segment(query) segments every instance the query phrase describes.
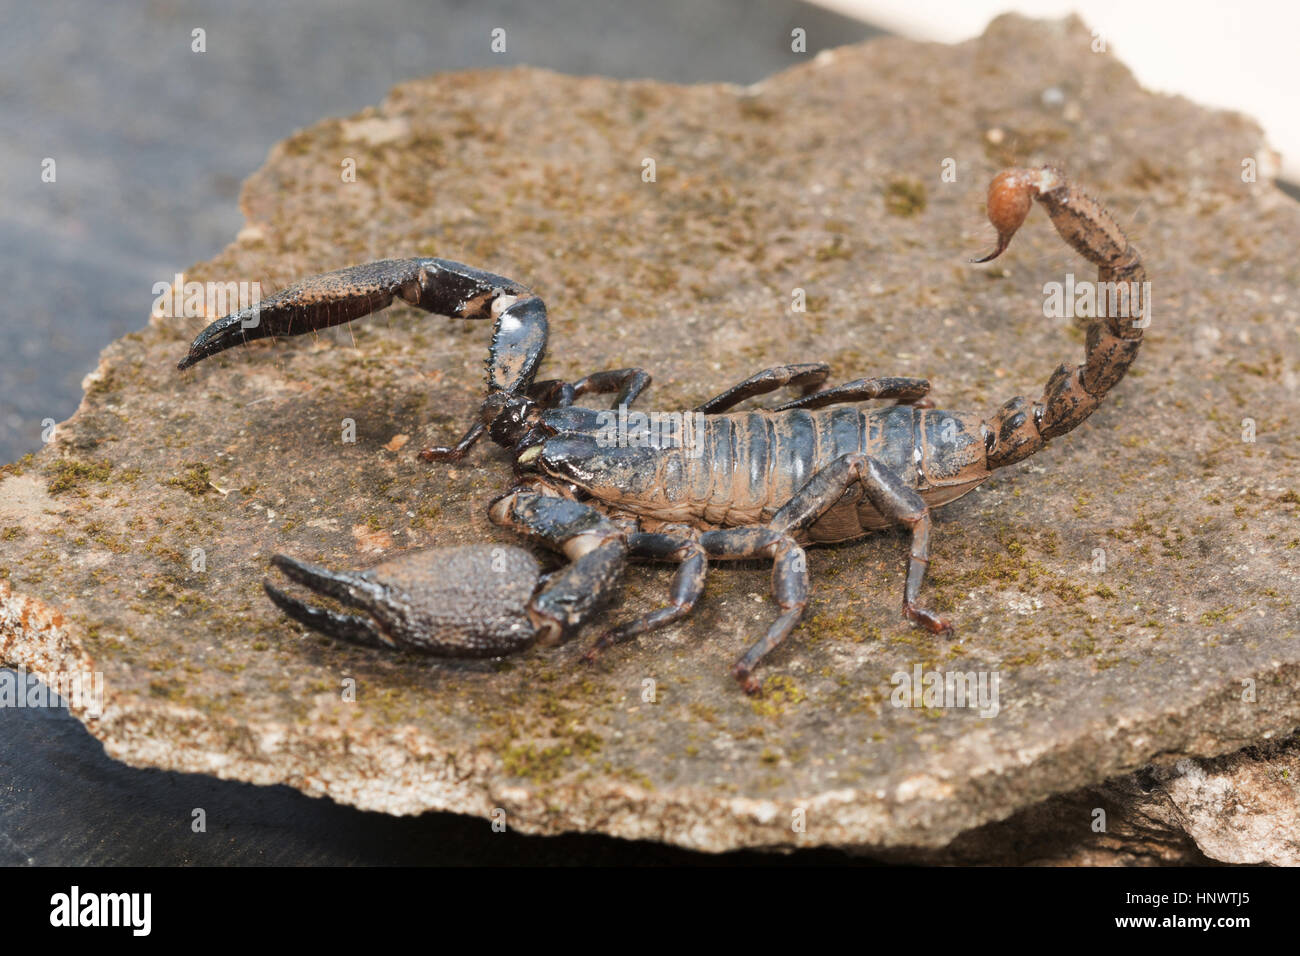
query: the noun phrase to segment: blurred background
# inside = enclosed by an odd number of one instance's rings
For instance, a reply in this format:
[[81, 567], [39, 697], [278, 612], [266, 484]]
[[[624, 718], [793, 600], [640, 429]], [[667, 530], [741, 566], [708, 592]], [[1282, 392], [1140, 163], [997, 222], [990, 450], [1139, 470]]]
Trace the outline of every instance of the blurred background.
[[820, 5], [909, 38], [956, 43], [982, 34], [989, 20], [1006, 11], [1049, 20], [1077, 13], [1148, 90], [1184, 96], [1202, 105], [1245, 112], [1262, 125], [1272, 146], [1282, 154], [1282, 176], [1295, 189], [1300, 182], [1300, 112], [1295, 101], [1300, 89], [1300, 5], [1291, 0], [1246, 0], [1229, 4], [1219, 0], [940, 0], [818, 0]]
[[[951, 43], [977, 36], [1002, 11], [1055, 18], [1076, 10], [1146, 87], [1250, 114], [1263, 124], [1291, 183], [1300, 182], [1300, 111], [1295, 110], [1300, 4], [1065, 0], [819, 0], [818, 4], [784, 0], [365, 0], [202, 1], [198, 0], [54, 0], [40, 5], [0, 0], [0, 248], [6, 287], [0, 301], [0, 463], [40, 449], [43, 419], [68, 419], [101, 347], [146, 323], [155, 284], [218, 252], [243, 225], [237, 201], [240, 184], [293, 130], [379, 102], [395, 82], [436, 72], [527, 64], [568, 72], [692, 82], [751, 83], [826, 49], [886, 33]], [[64, 709], [0, 709], [0, 864], [676, 862], [753, 860], [749, 853], [716, 858], [596, 837], [535, 838], [491, 832], [484, 822], [443, 813], [398, 820], [314, 800], [283, 787], [264, 788], [117, 765]], [[194, 840], [187, 823], [192, 806], [208, 807], [209, 834]], [[486, 41], [498, 25], [509, 30], [509, 52], [492, 54]], [[846, 860], [830, 850], [783, 857], [785, 863]], [[793, 29], [806, 30], [807, 54], [791, 52]], [[57, 183], [41, 182], [44, 159], [56, 160]], [[191, 53], [191, 32], [205, 30], [206, 53]]]

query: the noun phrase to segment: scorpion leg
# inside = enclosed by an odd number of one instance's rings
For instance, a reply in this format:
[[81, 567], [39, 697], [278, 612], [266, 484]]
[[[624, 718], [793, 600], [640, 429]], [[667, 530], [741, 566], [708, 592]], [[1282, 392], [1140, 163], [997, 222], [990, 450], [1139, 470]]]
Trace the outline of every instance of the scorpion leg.
[[920, 495], [879, 459], [861, 454], [848, 454], [841, 457], [812, 477], [772, 519], [770, 526], [784, 530], [800, 531], [810, 526], [856, 481], [860, 483], [867, 499], [880, 514], [908, 530], [912, 536], [903, 603], [904, 617], [934, 633], [950, 635], [953, 629], [950, 623], [918, 605], [917, 598], [929, 561], [929, 534], [931, 523], [928, 507]]
[[678, 562], [678, 567], [671, 589], [671, 604], [605, 632], [594, 644], [584, 657], [592, 662], [603, 649], [672, 623], [689, 614], [703, 592], [708, 568], [707, 553], [693, 533], [679, 534], [664, 532], [651, 533], [640, 532], [628, 535], [629, 556]]
[[772, 411], [784, 411], [794, 409], [814, 409], [842, 403], [850, 403], [880, 399], [897, 399], [899, 404], [914, 404], [925, 398], [931, 389], [928, 380], [902, 377], [885, 377], [881, 378], [866, 378], [808, 394], [777, 407]]
[[470, 426], [454, 446], [431, 446], [423, 448], [418, 454], [421, 459], [428, 462], [450, 461], [455, 462], [461, 460], [481, 437], [486, 429], [486, 425], [481, 421], [477, 421]]
[[639, 367], [597, 372], [571, 383], [560, 380], [550, 380], [534, 383], [528, 395], [548, 407], [567, 407], [572, 405], [576, 399], [587, 394], [601, 394], [618, 393], [611, 406], [616, 409], [621, 405], [629, 407], [651, 382], [651, 375]]
[[869, 500], [881, 514], [896, 521], [910, 532], [911, 540], [903, 602], [903, 614], [909, 620], [933, 633], [950, 637], [954, 631], [951, 623], [932, 612], [919, 606], [917, 601], [924, 576], [929, 564], [929, 536], [931, 521], [928, 507], [918, 493], [909, 487], [893, 473], [884, 468], [878, 482], [864, 481], [863, 486]]
[[881, 473], [902, 484], [877, 461], [863, 454], [846, 454], [812, 476], [789, 501], [776, 512], [766, 526], [753, 526], [704, 532], [699, 540], [711, 557], [726, 559], [769, 557], [774, 560], [772, 590], [781, 612], [766, 634], [749, 648], [733, 667], [733, 674], [748, 694], [758, 694], [762, 686], [751, 674], [762, 658], [782, 642], [802, 618], [808, 599], [805, 553], [794, 536], [812, 525], [840, 500], [851, 485], [859, 481], [866, 487], [886, 480]]
[[748, 694], [755, 695], [761, 692], [761, 683], [751, 675], [754, 668], [762, 658], [785, 639], [802, 617], [807, 605], [808, 593], [805, 551], [792, 536], [760, 525], [703, 532], [700, 536], [700, 543], [711, 557], [722, 559], [770, 558], [773, 562], [772, 593], [781, 612], [765, 634], [746, 651], [733, 667], [732, 674]]
[[787, 365], [770, 368], [757, 373], [696, 407], [694, 411], [710, 414], [721, 413], [752, 397], [769, 393], [785, 386], [798, 386], [806, 393], [820, 386], [829, 375], [830, 367], [823, 363], [809, 363]]

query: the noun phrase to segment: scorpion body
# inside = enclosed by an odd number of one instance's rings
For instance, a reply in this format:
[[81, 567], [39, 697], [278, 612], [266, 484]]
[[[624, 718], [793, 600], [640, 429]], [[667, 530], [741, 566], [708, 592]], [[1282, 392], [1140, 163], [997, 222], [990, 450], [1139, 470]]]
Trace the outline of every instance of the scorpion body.
[[[999, 239], [984, 263], [1003, 253], [1036, 198], [1064, 240], [1098, 268], [1099, 279], [1119, 291], [1117, 304], [1088, 328], [1083, 364], [1057, 367], [1038, 400], [1015, 396], [989, 417], [929, 408], [927, 380], [871, 377], [827, 388], [828, 366], [818, 363], [779, 366], [758, 373], [688, 412], [629, 413], [651, 378], [641, 369], [608, 370], [575, 381], [535, 381], [549, 337], [545, 305], [521, 285], [498, 275], [442, 259], [385, 260], [303, 280], [253, 307], [217, 320], [197, 336], [180, 369], [242, 342], [274, 335], [294, 335], [351, 321], [400, 301], [452, 318], [494, 320], [485, 399], [474, 422], [455, 446], [424, 449], [426, 461], [458, 461], [485, 433], [513, 455], [516, 482], [490, 506], [490, 518], [562, 553], [569, 563], [547, 577], [527, 550], [489, 545], [409, 552], [362, 572], [336, 571], [277, 554], [271, 561], [292, 580], [365, 613], [349, 614], [311, 605], [265, 582], [266, 594], [290, 617], [324, 633], [366, 647], [404, 647], [450, 657], [496, 656], [571, 638], [616, 584], [628, 558], [676, 563], [669, 605], [604, 633], [586, 655], [678, 620], [694, 608], [711, 561], [759, 558], [771, 561], [778, 617], [733, 667], [733, 674], [749, 694], [760, 691], [753, 669], [797, 624], [809, 602], [804, 546], [843, 541], [894, 526], [911, 533], [902, 607], [906, 618], [936, 634], [950, 634], [953, 626], [917, 603], [929, 556], [930, 510], [968, 493], [1001, 467], [1020, 461], [1087, 419], [1134, 360], [1150, 317], [1141, 258], [1110, 215], [1053, 168], [1005, 170], [989, 186], [988, 213]], [[786, 387], [801, 389], [799, 397], [770, 409], [734, 410], [742, 401]], [[612, 411], [586, 407], [581, 398], [614, 393]], [[862, 402], [893, 399], [894, 405], [864, 410]], [[673, 421], [667, 433], [651, 424]]]
[[[990, 476], [983, 462], [983, 439], [978, 429], [954, 414], [901, 404], [871, 411], [854, 407], [761, 409], [712, 415], [704, 419], [694, 449], [671, 433], [665, 438], [646, 429], [645, 444], [611, 448], [602, 442], [600, 414], [579, 408], [546, 411], [540, 420], [544, 430], [554, 430], [530, 465], [551, 477], [572, 483], [601, 501], [649, 519], [684, 523], [700, 530], [765, 523], [815, 475], [846, 455], [872, 456], [932, 506], [942, 505], [969, 491]], [[794, 536], [800, 544], [839, 543], [895, 524], [874, 507], [859, 485], [851, 485], [828, 511]], [[651, 422], [669, 420], [674, 412], [649, 412]]]

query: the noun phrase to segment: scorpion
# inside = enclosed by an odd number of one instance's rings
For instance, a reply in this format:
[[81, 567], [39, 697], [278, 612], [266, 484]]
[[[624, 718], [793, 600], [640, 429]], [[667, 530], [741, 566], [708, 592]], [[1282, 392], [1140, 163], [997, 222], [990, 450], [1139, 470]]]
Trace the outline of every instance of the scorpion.
[[[469, 429], [454, 446], [424, 448], [424, 461], [459, 461], [484, 434], [511, 454], [515, 482], [489, 508], [490, 521], [550, 547], [568, 561], [547, 575], [531, 552], [518, 547], [479, 544], [405, 552], [364, 571], [337, 571], [277, 553], [270, 560], [288, 579], [359, 614], [308, 604], [264, 580], [267, 596], [290, 618], [332, 638], [369, 648], [413, 650], [444, 657], [495, 657], [570, 640], [613, 590], [630, 558], [675, 563], [669, 604], [601, 634], [585, 656], [677, 621], [691, 612], [703, 592], [710, 561], [770, 560], [777, 617], [735, 664], [731, 673], [749, 695], [762, 693], [754, 668], [796, 628], [810, 600], [804, 546], [852, 540], [891, 526], [911, 534], [901, 611], [906, 619], [936, 635], [952, 636], [952, 624], [917, 602], [930, 558], [931, 510], [965, 495], [1002, 468], [1025, 459], [1083, 422], [1124, 375], [1138, 353], [1146, 321], [1119, 321], [1146, 312], [1143, 262], [1110, 213], [1053, 167], [1004, 169], [989, 184], [986, 214], [997, 232], [996, 248], [976, 264], [1000, 257], [1037, 199], [1064, 241], [1098, 268], [1098, 278], [1127, 293], [1125, 307], [1095, 318], [1087, 329], [1084, 364], [1056, 368], [1037, 401], [1015, 396], [986, 419], [977, 414], [936, 410], [924, 378], [865, 378], [828, 388], [828, 364], [787, 364], [759, 372], [697, 406], [692, 448], [676, 433], [633, 428], [622, 441], [608, 441], [609, 412], [579, 401], [610, 393], [621, 416], [651, 383], [639, 367], [600, 371], [575, 381], [535, 380], [549, 340], [544, 301], [512, 279], [439, 258], [386, 259], [307, 278], [256, 304], [216, 320], [196, 335], [180, 370], [235, 345], [270, 336], [292, 336], [350, 322], [388, 307], [396, 299], [448, 319], [493, 320], [484, 398]], [[785, 387], [799, 388], [799, 397], [770, 408], [735, 409], [738, 404]], [[877, 398], [894, 402], [868, 410], [861, 405]]]

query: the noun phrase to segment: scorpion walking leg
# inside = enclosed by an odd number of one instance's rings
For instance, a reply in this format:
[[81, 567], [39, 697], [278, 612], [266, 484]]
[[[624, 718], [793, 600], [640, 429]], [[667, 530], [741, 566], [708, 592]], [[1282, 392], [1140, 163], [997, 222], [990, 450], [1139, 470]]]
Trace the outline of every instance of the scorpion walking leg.
[[571, 563], [548, 577], [543, 588], [529, 603], [529, 616], [538, 629], [538, 643], [543, 645], [563, 642], [573, 636], [593, 610], [605, 599], [623, 571], [628, 553], [627, 533], [603, 514], [586, 504], [557, 496], [542, 485], [517, 487], [494, 501], [488, 514], [495, 524], [511, 528], [540, 541], [564, 554]]
[[639, 367], [597, 372], [571, 383], [560, 380], [549, 380], [535, 383], [530, 389], [529, 395], [547, 407], [570, 407], [578, 397], [588, 394], [600, 394], [617, 393], [611, 407], [630, 406], [651, 382], [651, 375]]
[[777, 530], [796, 533], [814, 524], [830, 506], [834, 505], [854, 482], [860, 483], [868, 500], [880, 514], [893, 520], [911, 532], [911, 543], [902, 612], [910, 620], [935, 633], [951, 634], [951, 624], [917, 605], [917, 600], [929, 559], [929, 534], [931, 523], [928, 507], [920, 495], [877, 458], [860, 454], [847, 454], [837, 459], [812, 477], [774, 516], [769, 526]]
[[458, 442], [452, 446], [431, 446], [423, 448], [418, 454], [421, 459], [428, 462], [460, 461], [484, 434], [487, 426], [481, 421], [476, 421], [469, 427]]
[[782, 533], [769, 527], [753, 526], [704, 532], [700, 537], [700, 543], [711, 557], [726, 559], [768, 558], [773, 559], [772, 592], [781, 612], [765, 635], [753, 644], [734, 665], [732, 675], [749, 695], [757, 694], [762, 690], [759, 681], [752, 676], [752, 671], [763, 657], [783, 641], [800, 620], [807, 606], [808, 592], [805, 552], [791, 535]]
[[866, 484], [885, 468], [876, 460], [861, 454], [849, 454], [840, 457], [810, 478], [792, 498], [775, 513], [767, 525], [706, 532], [699, 539], [711, 557], [732, 559], [770, 557], [774, 560], [772, 590], [782, 612], [766, 634], [749, 648], [733, 668], [733, 675], [750, 695], [758, 693], [761, 685], [751, 674], [762, 658], [784, 640], [801, 618], [807, 606], [808, 594], [805, 553], [794, 536], [813, 524], [842, 498], [845, 491], [855, 482]]
[[903, 616], [933, 633], [951, 636], [953, 629], [950, 623], [917, 604], [920, 588], [929, 563], [929, 536], [931, 521], [928, 507], [919, 494], [882, 463], [871, 458], [870, 466], [862, 484], [867, 498], [880, 514], [895, 521], [910, 531], [911, 541], [903, 603]]
[[639, 532], [627, 536], [629, 556], [678, 562], [678, 567], [671, 589], [671, 605], [607, 631], [599, 638], [585, 656], [591, 662], [603, 649], [672, 623], [690, 613], [704, 589], [708, 566], [707, 553], [693, 533], [679, 534], [665, 532], [649, 533]]
[[884, 377], [880, 378], [865, 378], [809, 394], [776, 407], [773, 411], [783, 411], [793, 409], [815, 409], [843, 403], [850, 403], [880, 399], [897, 399], [899, 404], [916, 404], [930, 392], [929, 380], [900, 377]]
[[786, 386], [800, 387], [805, 393], [819, 387], [829, 375], [830, 367], [823, 363], [809, 363], [773, 367], [757, 373], [698, 406], [693, 410], [707, 414], [721, 413], [756, 395], [766, 394]]
[[919, 606], [917, 602], [921, 585], [929, 563], [929, 536], [931, 521], [928, 507], [920, 496], [890, 472], [886, 472], [889, 479], [877, 486], [864, 482], [867, 495], [876, 509], [908, 529], [911, 534], [911, 544], [903, 602], [903, 614], [911, 621], [936, 634], [951, 636], [954, 631], [951, 623], [932, 612]]

